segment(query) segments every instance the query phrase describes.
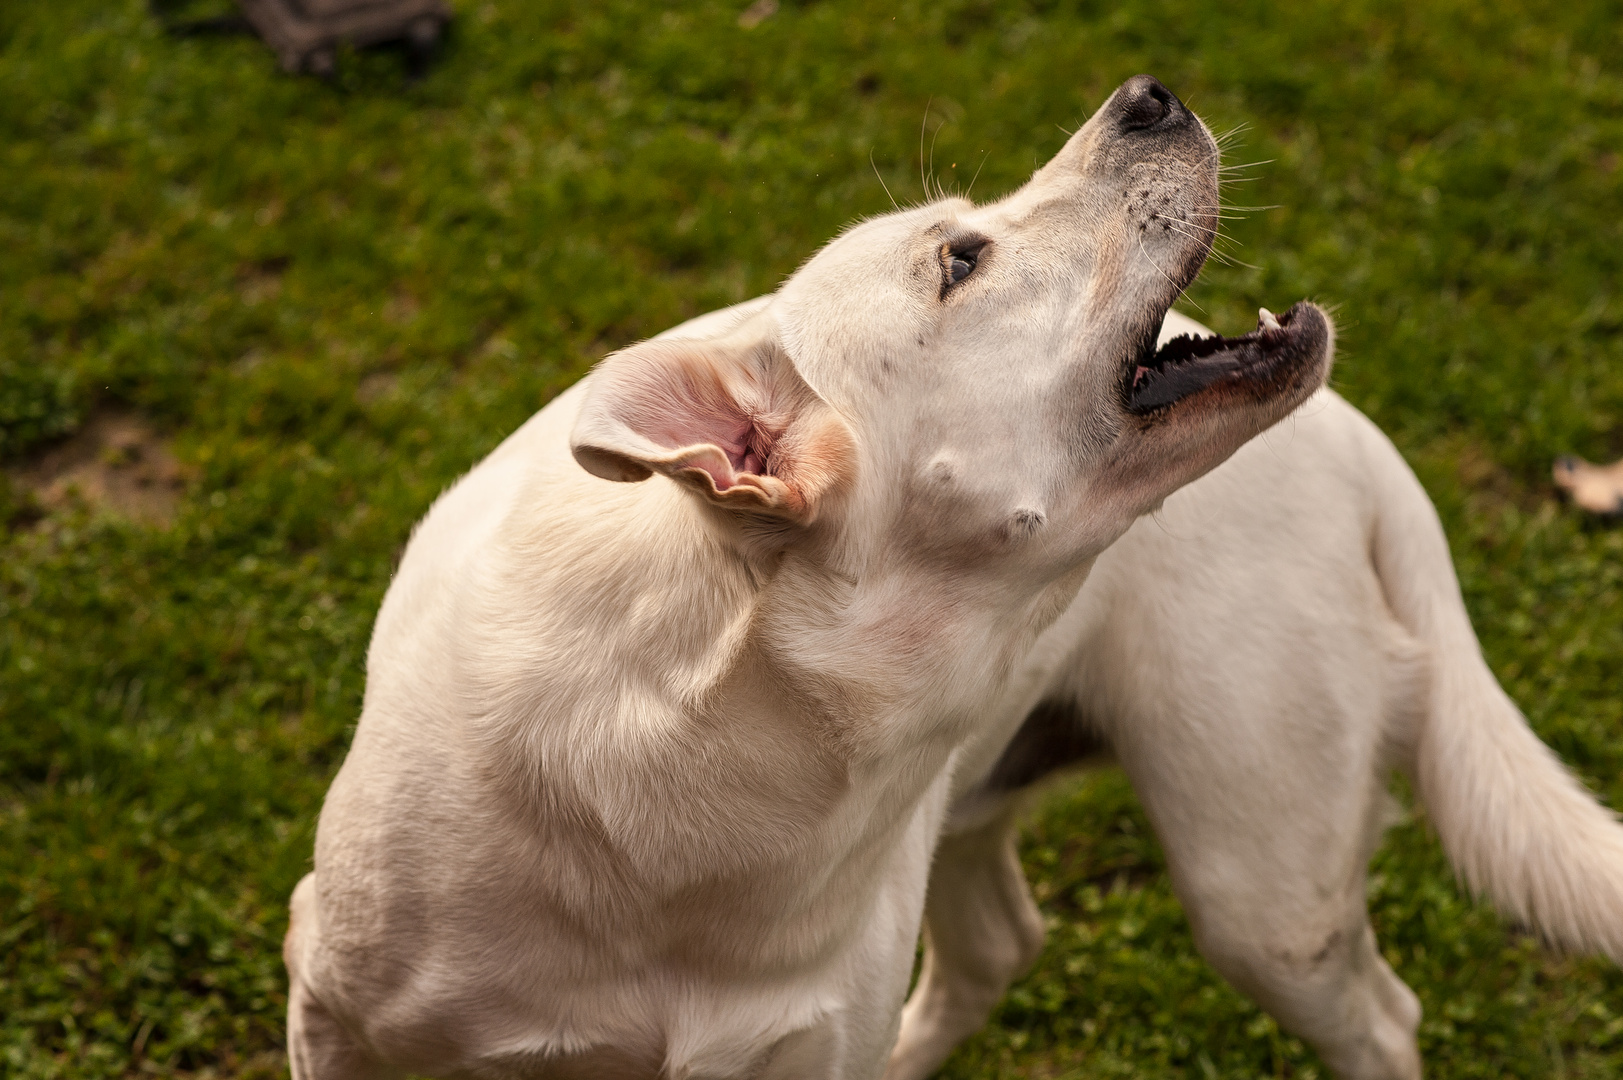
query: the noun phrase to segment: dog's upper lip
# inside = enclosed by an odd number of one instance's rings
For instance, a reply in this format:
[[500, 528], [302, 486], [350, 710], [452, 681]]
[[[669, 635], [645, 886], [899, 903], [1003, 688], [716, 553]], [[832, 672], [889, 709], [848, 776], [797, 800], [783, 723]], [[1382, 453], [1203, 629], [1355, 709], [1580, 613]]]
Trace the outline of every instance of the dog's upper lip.
[[1249, 384], [1260, 389], [1279, 380], [1282, 374], [1299, 366], [1298, 362], [1316, 354], [1328, 333], [1328, 322], [1316, 306], [1301, 301], [1277, 318], [1265, 308], [1259, 310], [1258, 329], [1239, 337], [1179, 335], [1158, 348], [1152, 336], [1127, 365], [1123, 389], [1128, 411], [1141, 415], [1162, 411], [1201, 391], [1222, 384]]

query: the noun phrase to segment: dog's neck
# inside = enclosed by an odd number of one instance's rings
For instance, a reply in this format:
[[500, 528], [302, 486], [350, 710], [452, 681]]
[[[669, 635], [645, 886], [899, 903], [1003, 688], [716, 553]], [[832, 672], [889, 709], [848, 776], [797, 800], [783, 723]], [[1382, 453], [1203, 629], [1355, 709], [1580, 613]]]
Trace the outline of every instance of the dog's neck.
[[[576, 839], [623, 866], [608, 881], [632, 872], [658, 891], [695, 888], [700, 878], [746, 874], [827, 843], [835, 832], [848, 844], [898, 826], [970, 732], [987, 697], [1001, 687], [1022, 650], [1077, 592], [1086, 569], [1019, 606], [998, 593], [998, 583], [932, 573], [901, 558], [872, 558], [854, 567], [848, 544], [794, 545], [765, 557], [759, 545], [733, 542], [675, 483], [660, 481], [614, 489], [614, 501], [591, 506], [592, 521], [562, 519], [556, 509], [507, 539], [505, 564], [482, 585], [495, 611], [529, 610], [528, 619], [476, 620], [496, 629], [488, 641], [468, 643], [466, 693], [480, 700], [478, 751], [505, 791], [540, 809], [544, 819], [592, 822]], [[614, 534], [614, 544], [581, 544], [586, 529]], [[567, 542], [570, 559], [554, 555]]]

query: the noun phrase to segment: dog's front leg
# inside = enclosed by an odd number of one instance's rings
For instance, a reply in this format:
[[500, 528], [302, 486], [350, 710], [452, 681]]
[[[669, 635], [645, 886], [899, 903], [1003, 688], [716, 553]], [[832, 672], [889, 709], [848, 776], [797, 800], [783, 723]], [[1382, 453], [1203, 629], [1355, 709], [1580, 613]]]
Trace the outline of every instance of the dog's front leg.
[[354, 1039], [300, 982], [295, 981], [290, 989], [288, 1020], [289, 1065], [293, 1080], [394, 1080], [404, 1074], [373, 1061]]
[[1032, 898], [1017, 855], [1016, 800], [1012, 800], [986, 825], [943, 837], [936, 852], [929, 881], [925, 915], [926, 952], [919, 984], [905, 1006], [900, 1033], [883, 1080], [922, 1080], [933, 1073], [961, 1040], [979, 1029], [1011, 983], [1033, 963], [1043, 947], [1043, 920]]
[[283, 950], [289, 974], [289, 997], [287, 1026], [289, 1066], [293, 1080], [391, 1080], [404, 1074], [377, 1063], [313, 994], [306, 985], [303, 958], [320, 931], [315, 892], [316, 876], [308, 873], [295, 889], [290, 906], [291, 919]]

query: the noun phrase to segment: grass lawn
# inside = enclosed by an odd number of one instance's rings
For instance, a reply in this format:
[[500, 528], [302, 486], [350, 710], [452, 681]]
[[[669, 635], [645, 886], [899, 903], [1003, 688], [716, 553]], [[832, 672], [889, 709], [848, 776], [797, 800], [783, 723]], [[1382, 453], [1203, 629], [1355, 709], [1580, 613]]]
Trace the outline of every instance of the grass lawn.
[[[1220, 130], [1239, 128], [1228, 159], [1257, 163], [1227, 197], [1245, 208], [1185, 308], [1231, 334], [1304, 295], [1335, 306], [1342, 330], [1335, 385], [1390, 432], [1438, 501], [1489, 662], [1543, 737], [1614, 805], [1623, 805], [1623, 532], [1590, 524], [1555, 500], [1547, 469], [1555, 454], [1623, 455], [1623, 22], [1614, 3], [1313, 0], [1284, 5], [1076, 0], [906, 0], [888, 9], [854, 0], [793, 0], [751, 29], [737, 22], [744, 0], [666, 8], [627, 0], [464, 0], [443, 62], [409, 86], [398, 55], [345, 56], [335, 84], [281, 76], [268, 49], [248, 39], [166, 37], [139, 0], [55, 0], [0, 5], [0, 1009], [0, 1072], [9, 1078], [281, 1074], [285, 898], [309, 862], [315, 814], [357, 715], [369, 626], [409, 527], [442, 488], [605, 352], [695, 314], [767, 291], [845, 222], [921, 195], [920, 149], [942, 183], [989, 197], [1017, 185], [1126, 75], [1153, 71]], [[1316, 1058], [1218, 980], [1195, 951], [1144, 818], [1121, 776], [1105, 772], [1056, 793], [1035, 818], [1025, 854], [1052, 931], [1043, 960], [943, 1074], [951, 1078], [1324, 1076]], [[1389, 959], [1425, 1003], [1421, 1040], [1431, 1077], [1612, 1077], [1623, 1073], [1623, 975], [1606, 963], [1554, 957], [1462, 895], [1419, 815], [1395, 827], [1372, 869], [1372, 912]]]

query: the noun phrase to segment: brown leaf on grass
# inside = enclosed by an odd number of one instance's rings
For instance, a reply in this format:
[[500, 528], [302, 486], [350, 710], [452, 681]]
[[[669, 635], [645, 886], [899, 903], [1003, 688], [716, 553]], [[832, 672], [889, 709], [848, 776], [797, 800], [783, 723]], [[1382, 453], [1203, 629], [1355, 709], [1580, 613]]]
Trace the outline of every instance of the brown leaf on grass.
[[1592, 513], [1613, 517], [1623, 516], [1623, 460], [1609, 465], [1596, 465], [1574, 456], [1564, 456], [1556, 461], [1553, 468], [1553, 477], [1557, 487], [1567, 494], [1576, 505]]
[[778, 12], [779, 8], [779, 0], [756, 0], [738, 16], [738, 25], [745, 29], [752, 29]]

